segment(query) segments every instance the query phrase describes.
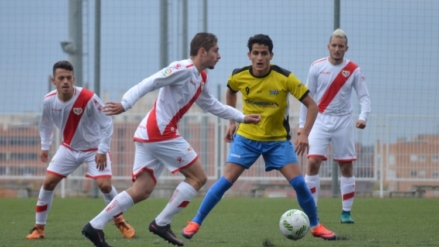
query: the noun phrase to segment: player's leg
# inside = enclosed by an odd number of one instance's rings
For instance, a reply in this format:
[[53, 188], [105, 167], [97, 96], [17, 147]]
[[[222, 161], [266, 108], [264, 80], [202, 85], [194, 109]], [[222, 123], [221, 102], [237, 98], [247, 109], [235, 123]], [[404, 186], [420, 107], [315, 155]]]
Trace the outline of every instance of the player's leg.
[[183, 242], [175, 237], [170, 224], [174, 216], [186, 207], [205, 183], [206, 183], [207, 179], [202, 165], [198, 158], [197, 154], [187, 141], [183, 138], [177, 138], [173, 140], [157, 143], [157, 148], [155, 152], [156, 158], [163, 164], [173, 173], [181, 172], [186, 177], [176, 188], [171, 198], [165, 207], [154, 220], [149, 224], [149, 231], [161, 237], [167, 241], [175, 245], [182, 246]]
[[[107, 152], [107, 167], [103, 170], [99, 170], [96, 165], [95, 159], [96, 153], [94, 152], [83, 152], [84, 158], [84, 162], [88, 163], [88, 170], [86, 176], [96, 181], [98, 187], [102, 193], [106, 205], [110, 204], [110, 203], [116, 196], [118, 194], [116, 188], [112, 185], [111, 180], [112, 174], [111, 165], [112, 165], [110, 156]], [[135, 237], [135, 229], [125, 221], [122, 215], [117, 216], [119, 217], [114, 218], [115, 225], [121, 233], [125, 238], [131, 238]]]
[[331, 132], [328, 128], [330, 123], [326, 116], [319, 114], [315, 124], [312, 129], [308, 138], [310, 148], [307, 156], [308, 160], [306, 173], [305, 177], [305, 181], [313, 196], [316, 206], [318, 205], [318, 198], [320, 190], [320, 182], [319, 171], [322, 161], [326, 160], [326, 152], [328, 147], [331, 140]]
[[36, 206], [36, 222], [34, 227], [26, 237], [28, 239], [37, 239], [44, 238], [44, 231], [49, 212], [53, 201], [54, 194], [54, 190], [59, 182], [77, 168], [79, 164], [77, 162], [75, 158], [72, 154], [72, 151], [62, 146], [61, 145], [52, 159], [47, 169], [45, 178], [39, 192], [38, 199]]
[[277, 168], [283, 175], [294, 189], [296, 193], [297, 200], [302, 209], [307, 215], [310, 221], [311, 232], [313, 236], [322, 238], [326, 240], [332, 240], [336, 239], [336, 234], [322, 226], [318, 220], [317, 208], [313, 197], [303, 177], [298, 163], [298, 159], [295, 153], [294, 146], [288, 141], [281, 142], [272, 142], [264, 144], [267, 151], [263, 154], [266, 165], [266, 170], [269, 171]]
[[169, 200], [167, 205], [162, 211], [155, 219], [156, 224], [160, 226], [164, 226], [170, 224], [174, 216], [186, 207], [201, 188], [207, 180], [203, 167], [200, 161], [198, 159], [188, 167], [179, 171], [185, 176], [185, 180], [181, 182], [176, 188], [171, 199]]
[[320, 184], [319, 169], [323, 160], [322, 157], [312, 156], [308, 158], [307, 171], [305, 177], [305, 181], [307, 186], [310, 190], [316, 205], [317, 207], [318, 203], [318, 199], [320, 191]]
[[195, 216], [192, 220], [181, 232], [182, 236], [190, 240], [198, 231], [205, 218], [222, 198], [224, 194], [233, 184], [239, 177], [245, 169], [248, 169], [257, 159], [261, 153], [260, 149], [261, 145], [260, 142], [251, 141], [238, 135], [236, 135], [231, 145], [230, 151], [227, 159], [227, 163], [225, 168], [224, 175], [211, 186], [207, 192]]
[[96, 246], [108, 246], [105, 240], [103, 230], [106, 224], [113, 219], [119, 216], [130, 208], [135, 204], [140, 202], [148, 198], [152, 192], [157, 181], [156, 177], [159, 177], [163, 169], [163, 167], [150, 153], [147, 147], [147, 144], [143, 143], [135, 142], [136, 148], [133, 169], [133, 186], [126, 190], [116, 195], [110, 203], [99, 214], [83, 227], [82, 234], [90, 240]]
[[354, 127], [351, 116], [348, 116], [340, 118], [339, 123], [340, 127], [338, 129], [334, 134], [333, 144], [334, 160], [338, 162], [341, 173], [340, 188], [342, 196], [342, 206], [341, 223], [346, 223], [350, 224], [354, 223], [351, 213], [355, 195], [355, 184], [356, 180], [353, 171], [353, 166], [352, 162], [356, 160], [355, 142], [354, 135]]
[[[352, 162], [339, 162], [339, 166], [342, 173], [340, 183], [340, 189], [342, 196], [342, 206], [341, 223], [351, 224], [355, 222], [351, 216], [351, 212], [354, 200], [355, 194], [355, 186], [356, 180], [354, 175], [352, 174]], [[351, 172], [347, 172], [350, 170]]]
[[133, 186], [127, 190], [117, 194], [111, 202], [94, 218], [83, 227], [82, 234], [86, 237], [96, 246], [108, 246], [105, 240], [105, 236], [103, 230], [106, 224], [112, 220], [118, 217], [125, 212], [135, 204], [148, 198], [155, 186], [155, 179], [148, 170], [141, 170], [136, 176]]

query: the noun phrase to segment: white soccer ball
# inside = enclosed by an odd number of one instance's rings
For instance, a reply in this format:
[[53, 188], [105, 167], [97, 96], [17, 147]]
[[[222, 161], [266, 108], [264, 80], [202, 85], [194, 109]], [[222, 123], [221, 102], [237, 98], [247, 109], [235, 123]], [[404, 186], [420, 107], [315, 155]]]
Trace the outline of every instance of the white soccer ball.
[[280, 230], [283, 235], [287, 238], [293, 240], [298, 240], [302, 238], [309, 232], [310, 228], [309, 218], [302, 210], [292, 209], [287, 211], [281, 216], [279, 224]]

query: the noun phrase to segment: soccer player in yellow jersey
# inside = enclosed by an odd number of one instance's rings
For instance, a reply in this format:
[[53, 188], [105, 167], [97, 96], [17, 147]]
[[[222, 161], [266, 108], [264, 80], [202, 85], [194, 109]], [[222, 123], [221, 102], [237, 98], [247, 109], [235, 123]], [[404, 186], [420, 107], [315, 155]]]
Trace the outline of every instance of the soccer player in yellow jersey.
[[[256, 125], [239, 125], [237, 129], [235, 122], [231, 121], [225, 137], [226, 141], [231, 143], [224, 174], [208, 191], [195, 217], [181, 232], [183, 237], [190, 239], [197, 233], [204, 219], [243, 172], [251, 166], [262, 155], [265, 162], [265, 170], [270, 171], [274, 169], [279, 170], [296, 191], [298, 203], [309, 217], [312, 235], [327, 240], [336, 240], [336, 234], [319, 224], [315, 202], [309, 189], [301, 173], [296, 153], [300, 155], [308, 152], [308, 135], [316, 118], [318, 110], [315, 102], [308, 94], [308, 88], [299, 81], [291, 72], [270, 63], [273, 56], [273, 43], [268, 35], [258, 34], [248, 39], [248, 57], [252, 64], [249, 66], [234, 70], [228, 81], [228, 89], [226, 95], [227, 104], [236, 108], [237, 93], [241, 91], [243, 102], [243, 113], [248, 114], [253, 113], [261, 115], [261, 122]], [[290, 93], [307, 107], [306, 123], [301, 133], [295, 141], [295, 147], [290, 141], [290, 129], [288, 121], [288, 97]]]

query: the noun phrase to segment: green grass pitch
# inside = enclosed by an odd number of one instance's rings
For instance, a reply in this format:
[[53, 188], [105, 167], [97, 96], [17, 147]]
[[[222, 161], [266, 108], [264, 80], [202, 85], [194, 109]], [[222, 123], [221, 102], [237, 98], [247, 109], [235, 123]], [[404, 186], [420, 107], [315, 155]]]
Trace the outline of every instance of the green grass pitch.
[[[336, 241], [325, 241], [312, 237], [309, 233], [302, 239], [296, 242], [287, 239], [281, 235], [278, 226], [279, 218], [286, 210], [299, 207], [295, 198], [224, 198], [206, 219], [197, 235], [191, 240], [186, 240], [179, 235], [180, 231], [194, 215], [202, 199], [196, 198], [181, 212], [175, 217], [171, 225], [176, 235], [185, 241], [185, 246], [192, 247], [210, 246], [215, 247], [235, 247], [332, 246], [366, 246], [370, 247], [381, 246], [439, 246], [438, 213], [439, 199], [423, 199], [401, 198], [388, 199], [370, 198], [356, 198], [352, 215], [355, 220], [354, 225], [344, 225], [339, 222], [341, 203], [340, 198], [319, 198], [319, 212], [320, 220], [324, 225], [338, 234], [341, 240]], [[0, 199], [1, 219], [0, 246], [29, 246], [33, 247], [70, 246], [94, 246], [81, 235], [82, 226], [102, 210], [104, 206], [103, 199], [66, 198], [68, 199], [55, 198], [46, 227], [46, 238], [41, 240], [26, 240], [25, 237], [34, 224], [35, 217], [34, 213], [36, 198], [28, 199]], [[158, 247], [171, 245], [147, 231], [148, 225], [167, 203], [167, 199], [150, 199], [132, 207], [125, 215], [125, 219], [137, 230], [137, 237], [133, 239], [124, 239], [111, 221], [105, 228], [107, 242], [115, 247], [148, 246]]]

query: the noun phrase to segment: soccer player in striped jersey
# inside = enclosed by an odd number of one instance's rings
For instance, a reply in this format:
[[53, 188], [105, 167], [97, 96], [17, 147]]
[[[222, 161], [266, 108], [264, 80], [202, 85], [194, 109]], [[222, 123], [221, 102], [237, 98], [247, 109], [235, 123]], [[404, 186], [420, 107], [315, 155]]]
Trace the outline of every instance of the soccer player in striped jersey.
[[98, 215], [83, 227], [83, 233], [95, 246], [104, 247], [108, 246], [104, 237], [103, 228], [112, 218], [121, 214], [130, 208], [135, 204], [147, 199], [153, 191], [164, 167], [174, 173], [181, 172], [185, 178], [176, 188], [173, 195], [164, 209], [149, 225], [149, 231], [174, 245], [183, 246], [183, 242], [173, 234], [170, 223], [173, 217], [187, 206], [192, 199], [206, 182], [207, 178], [202, 165], [195, 150], [191, 146], [180, 134], [178, 130], [178, 123], [191, 106], [195, 103], [203, 109], [219, 117], [245, 123], [258, 124], [262, 117], [258, 114], [251, 114], [245, 115], [239, 111], [218, 101], [209, 91], [205, 85], [208, 81], [208, 75], [204, 69], [213, 69], [221, 57], [219, 53], [217, 38], [214, 34], [202, 32], [195, 35], [191, 42], [190, 55], [189, 59], [173, 62], [167, 67], [145, 79], [127, 91], [123, 96], [121, 102], [108, 102], [105, 106], [105, 112], [110, 115], [116, 115], [128, 110], [144, 95], [154, 90], [160, 90], [153, 107], [146, 115], [139, 125], [134, 135], [136, 149], [132, 175], [134, 182], [132, 187], [118, 194], [108, 206]]
[[[354, 125], [352, 121], [352, 114], [351, 95], [354, 88], [359, 101], [361, 109], [355, 128], [365, 129], [369, 112], [371, 111], [371, 103], [365, 79], [359, 66], [343, 56], [348, 50], [348, 39], [343, 30], [337, 29], [331, 35], [327, 47], [329, 51], [329, 56], [315, 61], [309, 69], [307, 84], [311, 96], [317, 101], [319, 113], [309, 136], [310, 149], [308, 155], [308, 165], [305, 180], [312, 193], [317, 206], [320, 188], [319, 169], [323, 160], [327, 160], [326, 153], [329, 145], [332, 141], [333, 159], [338, 162], [341, 173], [340, 189], [342, 196], [342, 204], [341, 223], [354, 223], [351, 213], [355, 192], [355, 177], [353, 173], [353, 163], [356, 159], [356, 155], [354, 134]], [[298, 135], [302, 133], [307, 121], [305, 117], [307, 111], [306, 107], [301, 107]]]
[[[262, 115], [261, 122], [257, 125], [236, 125], [235, 121], [230, 121], [230, 125], [225, 137], [226, 141], [231, 143], [224, 174], [208, 191], [196, 215], [180, 233], [189, 240], [196, 234], [205, 218], [226, 192], [246, 169], [250, 168], [261, 155], [264, 157], [266, 171], [277, 170], [283, 175], [296, 192], [298, 204], [309, 217], [312, 235], [327, 240], [335, 240], [337, 235], [319, 223], [315, 203], [302, 175], [298, 162], [297, 154], [307, 153], [308, 147], [308, 139], [307, 135], [311, 129], [317, 114], [317, 106], [313, 99], [308, 95], [308, 88], [300, 82], [298, 78], [289, 71], [276, 65], [270, 64], [273, 54], [273, 43], [269, 35], [259, 34], [249, 38], [247, 46], [249, 50], [248, 57], [252, 64], [242, 68], [235, 69], [229, 78], [226, 99], [228, 105], [236, 107], [237, 93], [242, 93], [243, 113], [258, 113]], [[288, 99], [290, 93], [308, 109], [307, 122], [303, 129], [303, 133], [295, 141], [295, 147], [291, 142], [288, 109], [289, 104]]]
[[[41, 161], [45, 163], [49, 160], [49, 149], [52, 142], [54, 128], [57, 127], [62, 133], [62, 143], [49, 164], [43, 184], [40, 190], [36, 207], [36, 223], [26, 238], [31, 239], [40, 239], [45, 237], [44, 231], [48, 214], [53, 202], [54, 190], [58, 183], [84, 163], [88, 163], [88, 170], [85, 176], [95, 180], [104, 197], [106, 205], [118, 194], [111, 182], [111, 161], [109, 157], [110, 143], [113, 130], [113, 123], [111, 117], [105, 115], [103, 111], [103, 103], [97, 95], [87, 89], [74, 86], [75, 78], [72, 64], [67, 61], [60, 61], [54, 64], [52, 81], [56, 89], [45, 96], [40, 127], [40, 132], [42, 148], [40, 155]], [[125, 238], [134, 238], [135, 230], [120, 216], [114, 218], [115, 223]]]

